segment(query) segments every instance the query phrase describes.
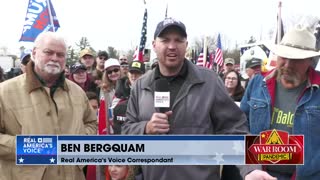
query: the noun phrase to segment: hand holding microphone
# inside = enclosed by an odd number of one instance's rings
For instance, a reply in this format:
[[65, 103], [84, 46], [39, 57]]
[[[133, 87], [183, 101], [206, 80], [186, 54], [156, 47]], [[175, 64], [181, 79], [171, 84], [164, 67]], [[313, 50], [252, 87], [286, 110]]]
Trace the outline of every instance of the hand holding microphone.
[[145, 130], [146, 134], [164, 134], [168, 133], [170, 128], [168, 119], [169, 117], [172, 113], [172, 111], [168, 111], [164, 113], [154, 113], [151, 118], [151, 120], [147, 123], [146, 128]]
[[161, 79], [156, 80], [155, 84], [154, 101], [154, 106], [157, 112], [152, 115], [151, 120], [147, 123], [146, 128], [145, 130], [146, 134], [165, 134], [169, 132], [169, 116], [173, 113], [170, 109], [170, 93], [167, 80], [163, 78], [159, 78]]

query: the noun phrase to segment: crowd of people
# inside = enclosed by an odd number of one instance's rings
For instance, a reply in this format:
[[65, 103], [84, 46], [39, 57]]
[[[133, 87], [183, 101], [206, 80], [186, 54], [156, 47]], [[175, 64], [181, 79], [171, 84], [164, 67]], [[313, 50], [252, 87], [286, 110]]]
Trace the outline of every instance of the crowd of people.
[[[262, 59], [250, 58], [245, 67], [249, 80], [244, 80], [234, 67], [236, 61], [231, 58], [224, 59], [224, 68], [219, 74], [207, 68], [197, 66], [185, 58], [188, 43], [186, 26], [181, 22], [171, 18], [167, 18], [157, 24], [152, 45], [157, 57], [149, 70], [141, 61], [128, 61], [127, 55], [120, 55], [119, 59], [109, 58], [107, 51], [99, 51], [96, 55], [91, 49], [85, 49], [80, 52], [78, 62], [66, 67], [67, 45], [64, 39], [54, 32], [44, 32], [36, 38], [32, 51], [21, 54], [21, 75], [7, 81], [0, 76], [0, 179], [66, 179], [90, 179], [80, 166], [15, 166], [15, 136], [19, 134], [53, 134], [92, 135], [97, 133], [100, 98], [104, 99], [112, 116], [107, 121], [112, 121], [112, 134], [144, 135], [201, 134], [258, 134], [262, 131], [273, 129], [283, 130], [293, 134], [303, 134], [305, 139], [305, 156], [304, 165], [268, 166], [251, 165], [241, 166], [211, 166], [207, 165], [169, 166], [137, 166], [117, 165], [107, 166], [100, 175], [105, 179], [122, 180], [136, 179], [141, 180], [163, 180], [172, 179], [179, 180], [192, 179], [209, 180], [220, 179], [245, 180], [272, 179], [286, 180], [297, 179], [320, 179], [320, 142], [317, 137], [320, 127], [319, 96], [320, 76], [312, 66], [315, 57], [320, 57], [320, 52], [315, 47], [315, 37], [308, 28], [296, 27], [286, 33], [280, 44], [272, 46], [270, 50], [277, 55], [277, 67], [266, 73], [261, 72]], [[165, 83], [170, 93], [170, 107], [163, 112], [154, 107], [154, 93], [160, 81]]]

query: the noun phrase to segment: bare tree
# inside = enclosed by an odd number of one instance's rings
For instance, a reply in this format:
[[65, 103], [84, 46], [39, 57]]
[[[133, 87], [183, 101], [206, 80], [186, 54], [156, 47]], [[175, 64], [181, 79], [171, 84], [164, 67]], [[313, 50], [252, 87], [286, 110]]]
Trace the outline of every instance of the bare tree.
[[78, 46], [80, 51], [87, 48], [91, 47], [89, 41], [87, 37], [82, 37], [79, 42], [80, 43], [76, 43], [76, 46]]
[[108, 49], [107, 51], [109, 55], [109, 58], [114, 58], [118, 59], [119, 57], [119, 55], [117, 51], [114, 47], [108, 46], [107, 50]]
[[298, 25], [306, 26], [312, 29], [315, 29], [315, 25], [316, 27], [318, 20], [319, 22], [319, 18], [315, 16], [311, 15], [305, 15], [295, 14], [291, 16], [286, 20], [288, 21], [285, 21], [288, 28], [286, 29], [289, 29]]
[[72, 46], [68, 46], [67, 57], [67, 65], [73, 64], [78, 60], [78, 56], [75, 54], [77, 54]]
[[225, 58], [229, 57], [227, 58], [233, 58], [235, 60], [235, 64], [240, 64], [240, 50], [235, 48], [235, 49], [228, 50], [223, 52], [223, 57]]
[[[204, 40], [205, 36], [200, 36], [202, 37], [198, 37], [194, 38], [194, 39], [191, 45], [191, 48], [197, 50], [197, 51], [201, 51], [201, 48], [202, 50], [204, 44]], [[216, 47], [216, 38], [217, 40], [216, 36], [207, 36], [207, 41], [209, 52], [213, 51]]]
[[247, 44], [254, 43], [256, 42], [256, 38], [255, 40], [254, 36], [251, 36], [249, 40], [248, 39]]
[[126, 54], [128, 59], [128, 61], [132, 61], [133, 60], [133, 56], [135, 52], [135, 49], [132, 49], [128, 50]]

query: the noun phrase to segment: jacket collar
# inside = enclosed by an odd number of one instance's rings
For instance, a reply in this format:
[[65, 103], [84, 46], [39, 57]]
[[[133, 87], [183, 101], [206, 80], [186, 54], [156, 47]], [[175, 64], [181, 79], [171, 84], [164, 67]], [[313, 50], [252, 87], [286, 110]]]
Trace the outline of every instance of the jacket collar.
[[[263, 81], [265, 82], [271, 98], [271, 102], [272, 106], [274, 105], [275, 101], [275, 93], [276, 81], [277, 73], [276, 69], [274, 69], [264, 74], [262, 74], [264, 77]], [[308, 74], [307, 85], [306, 89], [310, 87], [316, 87], [318, 90], [320, 83], [320, 76], [311, 66], [308, 70]]]
[[[200, 74], [200, 71], [197, 66], [193, 64], [189, 61], [185, 59], [184, 62], [184, 64], [185, 62], [188, 70], [188, 73], [186, 78], [186, 82], [190, 84], [194, 84], [203, 83], [204, 81]], [[156, 78], [156, 74], [155, 69], [153, 69], [145, 74], [145, 81], [142, 81], [141, 86], [142, 89], [149, 89], [149, 90], [153, 89], [153, 85], [155, 81], [153, 80]]]
[[[34, 63], [35, 62], [31, 61], [27, 64], [26, 69], [26, 82], [27, 90], [29, 93], [36, 89], [41, 88], [43, 86], [41, 82], [37, 76], [34, 71]], [[61, 86], [65, 91], [69, 91], [69, 89], [67, 85], [65, 79], [62, 86], [61, 84]]]
[[[172, 80], [176, 79], [176, 78], [180, 77], [184, 79], [185, 79], [188, 73], [187, 63], [183, 63], [183, 65], [180, 71], [177, 75], [169, 77], [166, 77]], [[161, 74], [159, 66], [156, 66], [155, 71], [155, 79], [153, 80], [156, 80], [162, 77], [165, 77]]]
[[310, 67], [309, 70], [308, 75], [310, 82], [311, 86], [315, 86], [315, 87], [319, 88], [320, 84], [320, 75], [319, 73], [315, 71], [316, 70]]

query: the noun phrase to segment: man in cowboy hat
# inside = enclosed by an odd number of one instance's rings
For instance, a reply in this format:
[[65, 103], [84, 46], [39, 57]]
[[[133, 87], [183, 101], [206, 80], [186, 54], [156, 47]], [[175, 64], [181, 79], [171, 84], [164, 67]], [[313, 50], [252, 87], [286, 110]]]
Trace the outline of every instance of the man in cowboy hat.
[[258, 134], [262, 131], [273, 129], [286, 131], [290, 134], [304, 134], [304, 165], [298, 166], [268, 166], [264, 169], [271, 175], [281, 179], [319, 179], [320, 175], [320, 141], [318, 137], [320, 130], [320, 92], [319, 88], [320, 84], [320, 75], [311, 67], [313, 57], [320, 56], [320, 52], [315, 49], [316, 42], [315, 35], [307, 28], [297, 27], [285, 34], [280, 44], [270, 48], [277, 56], [277, 65], [275, 69], [263, 75], [259, 74], [252, 79], [247, 88], [240, 107], [246, 114], [249, 120], [250, 132], [253, 134]]

